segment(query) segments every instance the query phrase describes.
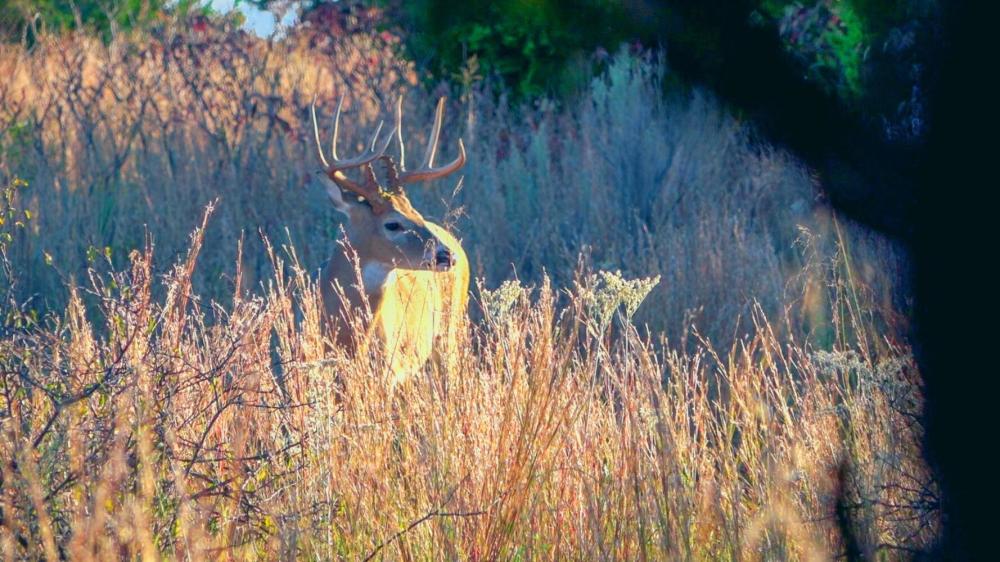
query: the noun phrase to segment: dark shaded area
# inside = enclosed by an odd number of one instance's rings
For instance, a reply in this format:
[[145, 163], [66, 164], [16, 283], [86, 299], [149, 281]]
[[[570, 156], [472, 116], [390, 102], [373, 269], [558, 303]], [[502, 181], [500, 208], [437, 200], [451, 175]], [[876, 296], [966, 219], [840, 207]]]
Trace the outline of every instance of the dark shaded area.
[[[978, 508], [984, 507], [982, 480], [969, 438], [983, 426], [977, 418], [987, 407], [976, 402], [991, 394], [981, 387], [979, 352], [990, 347], [976, 344], [972, 318], [989, 294], [974, 287], [983, 273], [971, 268], [986, 255], [971, 251], [985, 222], [976, 218], [986, 208], [979, 200], [975, 168], [989, 161], [970, 130], [988, 114], [993, 102], [986, 98], [979, 76], [984, 66], [977, 64], [977, 55], [985, 52], [974, 43], [987, 35], [974, 24], [990, 20], [983, 14], [973, 13], [969, 2], [943, 3], [926, 63], [929, 69], [926, 136], [904, 143], [884, 139], [858, 107], [849, 107], [802, 78], [802, 72], [783, 52], [779, 37], [768, 29], [752, 26], [747, 16], [756, 2], [725, 0], [668, 1], [669, 15], [662, 30], [671, 67], [687, 81], [706, 84], [751, 119], [763, 135], [801, 156], [816, 170], [833, 206], [844, 214], [902, 241], [913, 252], [916, 307], [913, 338], [925, 385], [925, 453], [943, 489], [945, 528], [940, 546], [930, 556], [935, 559], [971, 560], [983, 537]], [[709, 30], [719, 56], [707, 60], [687, 37], [694, 30]]]
[[[603, 59], [601, 47], [612, 50], [622, 41], [647, 46], [664, 45], [677, 84], [705, 84], [750, 119], [770, 141], [788, 146], [819, 171], [833, 204], [851, 216], [897, 238], [912, 238], [915, 165], [924, 149], [925, 85], [935, 82], [933, 58], [940, 43], [941, 26], [937, 0], [855, 0], [795, 3], [782, 0], [642, 0], [573, 2], [562, 0], [453, 3], [441, 0], [419, 0], [414, 2], [383, 1], [389, 20], [403, 22], [407, 53], [436, 79], [475, 80], [475, 76], [492, 77], [521, 96], [572, 93], [575, 83], [585, 83]], [[835, 86], [849, 70], [834, 59], [846, 55], [857, 56], [850, 71], [859, 73], [853, 94]]]
[[804, 80], [802, 66], [787, 55], [780, 37], [772, 27], [752, 25], [750, 16], [759, 2], [752, 0], [680, 0], [666, 3], [662, 40], [666, 43], [670, 66], [687, 81], [708, 84], [723, 98], [747, 115], [770, 141], [790, 148], [818, 171], [833, 205], [850, 216], [894, 237], [907, 239], [913, 236], [915, 162], [922, 149], [918, 142], [898, 143], [884, 141], [864, 103], [848, 104], [825, 92], [821, 84]]
[[863, 556], [860, 541], [853, 526], [849, 508], [846, 501], [847, 493], [845, 489], [845, 484], [849, 477], [850, 468], [848, 463], [845, 459], [838, 467], [837, 488], [837, 500], [835, 508], [835, 515], [837, 524], [841, 531], [844, 544], [844, 557], [849, 561], [861, 560]]
[[990, 210], [981, 187], [991, 162], [991, 143], [983, 133], [993, 130], [995, 98], [984, 84], [980, 73], [996, 61], [984, 62], [986, 29], [993, 18], [971, 2], [950, 2], [944, 14], [945, 39], [939, 59], [940, 79], [929, 100], [930, 130], [924, 150], [917, 154], [916, 183], [917, 203], [911, 242], [915, 256], [917, 311], [917, 349], [925, 383], [926, 405], [926, 453], [941, 482], [945, 498], [946, 532], [938, 556], [946, 560], [970, 560], [996, 548], [986, 543], [987, 510], [996, 506], [987, 504], [987, 491], [993, 484], [986, 478], [988, 465], [971, 453], [992, 423], [986, 420], [991, 407], [986, 403], [993, 394], [986, 375], [992, 330], [982, 326], [982, 320], [991, 318], [987, 284], [991, 277], [980, 264], [994, 255], [980, 246], [986, 241]]
[[519, 102], [546, 95], [565, 96], [588, 82], [600, 60], [592, 54], [601, 46], [612, 48], [623, 42], [656, 36], [655, 19], [633, 17], [632, 3], [603, 0], [468, 0], [459, 3], [447, 0], [389, 0], [375, 3], [385, 6], [390, 20], [405, 30], [406, 53], [436, 81], [444, 79], [468, 84], [483, 78], [493, 79]]

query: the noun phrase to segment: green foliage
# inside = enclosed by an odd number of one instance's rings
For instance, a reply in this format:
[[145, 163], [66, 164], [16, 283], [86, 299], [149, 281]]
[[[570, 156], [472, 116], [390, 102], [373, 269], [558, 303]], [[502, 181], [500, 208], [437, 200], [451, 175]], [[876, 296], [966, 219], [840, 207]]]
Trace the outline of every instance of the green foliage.
[[10, 249], [16, 242], [17, 236], [25, 231], [34, 217], [30, 210], [20, 208], [17, 194], [28, 186], [28, 182], [16, 176], [0, 186], [0, 334], [7, 328], [21, 328], [37, 321], [37, 313], [18, 302], [14, 296], [16, 282], [15, 271], [9, 256]]
[[871, 42], [871, 35], [853, 2], [830, 0], [821, 0], [807, 4], [785, 0], [765, 0], [759, 4], [758, 21], [765, 24], [774, 24], [781, 36], [785, 50], [801, 64], [808, 79], [816, 82], [832, 94], [849, 101], [857, 99], [862, 93], [862, 72], [866, 50]]
[[0, 190], [0, 252], [5, 252], [12, 241], [16, 230], [24, 228], [27, 222], [31, 220], [32, 216], [29, 210], [18, 209], [15, 198], [17, 190], [22, 189], [28, 185], [26, 181], [16, 176]]
[[[901, 0], [815, 0], [808, 2], [785, 0], [762, 0], [753, 19], [759, 24], [776, 26], [780, 34], [786, 51], [801, 64], [808, 79], [816, 82], [832, 94], [847, 102], [855, 102], [873, 93], [866, 91], [876, 86], [865, 78], [873, 74], [871, 55], [872, 46], [879, 47], [894, 30], [912, 20], [926, 16], [931, 7], [932, 1], [905, 2]], [[876, 79], [885, 79], [881, 71]]]
[[31, 143], [31, 134], [35, 126], [34, 122], [31, 118], [23, 120], [13, 120], [8, 123], [5, 128], [0, 129], [0, 170], [6, 170], [10, 162], [23, 162]]
[[853, 11], [863, 18], [864, 23], [871, 32], [880, 34], [897, 25], [904, 20], [925, 13], [930, 4], [930, 0], [850, 0], [850, 5]]
[[591, 72], [580, 72], [581, 67], [590, 67], [588, 56], [600, 46], [613, 51], [619, 42], [644, 35], [644, 31], [637, 28], [620, 3], [603, 0], [572, 2], [565, 0], [503, 0], [496, 2], [476, 0], [458, 4], [441, 0], [416, 0], [404, 4], [400, 9], [408, 25], [407, 47], [413, 59], [429, 68], [434, 77], [466, 81], [468, 62], [474, 60], [482, 76], [495, 77], [518, 97], [523, 98], [555, 93], [561, 94], [589, 80]]
[[0, 0], [0, 40], [11, 41], [27, 40], [31, 44], [41, 34], [47, 32], [60, 33], [78, 29], [97, 34], [107, 42], [114, 33], [136, 29], [143, 29], [154, 23], [166, 10], [178, 14], [204, 13], [212, 11], [207, 4], [203, 5], [199, 0], [179, 0], [175, 2], [167, 0]]

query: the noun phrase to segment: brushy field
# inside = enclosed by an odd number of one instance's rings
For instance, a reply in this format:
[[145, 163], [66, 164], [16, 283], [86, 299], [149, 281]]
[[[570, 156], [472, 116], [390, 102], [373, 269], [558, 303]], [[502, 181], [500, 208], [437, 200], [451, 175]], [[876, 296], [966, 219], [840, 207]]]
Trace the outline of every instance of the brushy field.
[[[753, 141], [753, 133], [706, 94], [697, 90], [662, 97], [662, 83], [668, 71], [656, 54], [623, 52], [608, 61], [607, 72], [576, 100], [514, 109], [474, 85], [451, 100], [441, 146], [448, 158], [461, 135], [470, 154], [461, 185], [449, 180], [411, 190], [411, 197], [424, 214], [453, 225], [469, 251], [474, 273], [492, 287], [513, 276], [536, 283], [547, 273], [559, 287], [570, 283], [582, 252], [593, 266], [637, 276], [663, 276], [637, 320], [677, 340], [693, 320], [711, 340], [723, 346], [750, 329], [749, 311], [755, 300], [790, 333], [812, 334], [830, 344], [835, 338], [823, 289], [839, 254], [852, 270], [839, 276], [857, 280], [855, 289], [878, 332], [895, 335], [905, 330], [907, 260], [892, 243], [847, 224], [836, 224], [808, 170], [782, 151]], [[168, 30], [136, 43], [123, 39], [109, 48], [86, 38], [53, 39], [26, 55], [19, 47], [0, 47], [0, 73], [12, 77], [0, 86], [0, 173], [29, 179], [20, 204], [34, 212], [33, 236], [22, 236], [12, 248], [12, 260], [22, 271], [23, 298], [41, 294], [43, 309], [65, 307], [65, 278], [82, 277], [94, 255], [110, 252], [117, 267], [126, 267], [129, 249], [140, 247], [148, 230], [163, 256], [181, 256], [205, 204], [221, 199], [194, 284], [201, 293], [216, 299], [226, 296], [239, 240], [245, 237], [245, 287], [255, 289], [271, 270], [259, 234], [294, 244], [306, 269], [316, 270], [330, 254], [340, 221], [320, 188], [307, 180], [318, 166], [308, 114], [314, 94], [328, 134], [339, 95], [347, 94], [342, 136], [360, 145], [401, 92], [406, 94], [404, 127], [411, 145], [422, 146], [437, 95], [448, 90], [419, 88], [413, 66], [394, 57], [395, 36], [357, 31], [334, 40], [303, 33], [276, 44], [229, 33]]]
[[6, 559], [260, 559], [827, 560], [858, 551], [871, 558], [904, 559], [933, 543], [937, 530], [936, 489], [919, 455], [921, 399], [918, 374], [905, 342], [905, 257], [888, 242], [834, 219], [805, 168], [777, 149], [764, 146], [717, 102], [697, 91], [661, 96], [666, 69], [655, 54], [622, 52], [576, 101], [517, 109], [472, 85], [452, 103], [443, 146], [447, 157], [461, 134], [471, 159], [461, 184], [434, 185], [414, 194], [416, 204], [455, 225], [479, 275], [473, 318], [454, 358], [390, 389], [379, 354], [352, 358], [325, 348], [315, 271], [331, 250], [338, 222], [317, 188], [303, 183], [316, 164], [306, 114], [314, 93], [326, 117], [343, 91], [350, 97], [345, 134], [359, 142], [395, 94], [406, 89], [407, 129], [418, 146], [438, 89], [421, 87], [411, 65], [393, 56], [394, 35], [350, 29], [335, 40], [305, 32], [274, 44], [215, 30], [181, 32], [168, 27], [139, 43], [123, 37], [106, 47], [78, 36], [41, 42], [32, 52], [2, 47], [0, 175], [28, 179], [5, 198], [2, 238], [5, 324], [0, 343], [0, 550]]

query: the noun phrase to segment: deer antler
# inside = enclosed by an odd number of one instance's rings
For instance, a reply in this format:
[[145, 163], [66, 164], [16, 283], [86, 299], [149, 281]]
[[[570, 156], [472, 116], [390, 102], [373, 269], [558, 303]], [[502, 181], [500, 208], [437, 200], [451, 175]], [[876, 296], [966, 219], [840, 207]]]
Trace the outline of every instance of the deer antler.
[[[344, 100], [343, 94], [338, 104], [334, 124], [334, 130], [331, 146], [332, 165], [323, 153], [315, 109], [315, 97], [311, 105], [311, 112], [315, 138], [318, 152], [328, 177], [343, 189], [364, 197], [376, 214], [381, 214], [389, 208], [385, 201], [385, 191], [378, 183], [372, 165], [375, 160], [382, 158], [392, 140], [395, 131], [391, 131], [380, 145], [379, 138], [384, 122], [380, 122], [367, 149], [355, 158], [340, 159], [337, 153], [337, 143], [339, 132], [339, 121]], [[362, 168], [364, 182], [360, 184], [347, 177], [343, 172], [353, 168]]]
[[458, 157], [448, 164], [436, 168], [432, 167], [436, 155], [440, 132], [443, 120], [445, 97], [440, 97], [437, 105], [434, 122], [422, 164], [416, 170], [406, 171], [405, 164], [405, 149], [402, 137], [402, 96], [397, 100], [395, 132], [400, 146], [400, 173], [396, 174], [394, 169], [389, 174], [395, 178], [393, 189], [401, 190], [403, 185], [413, 183], [435, 179], [446, 176], [460, 169], [466, 163], [466, 155], [462, 139], [458, 139], [459, 153]]

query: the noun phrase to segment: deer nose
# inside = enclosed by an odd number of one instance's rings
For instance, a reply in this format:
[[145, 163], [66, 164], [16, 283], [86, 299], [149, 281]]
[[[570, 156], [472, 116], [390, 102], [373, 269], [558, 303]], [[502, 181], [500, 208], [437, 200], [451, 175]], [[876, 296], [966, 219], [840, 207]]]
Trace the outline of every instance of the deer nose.
[[435, 254], [435, 266], [449, 268], [455, 265], [455, 258], [452, 252], [446, 248], [439, 248]]

